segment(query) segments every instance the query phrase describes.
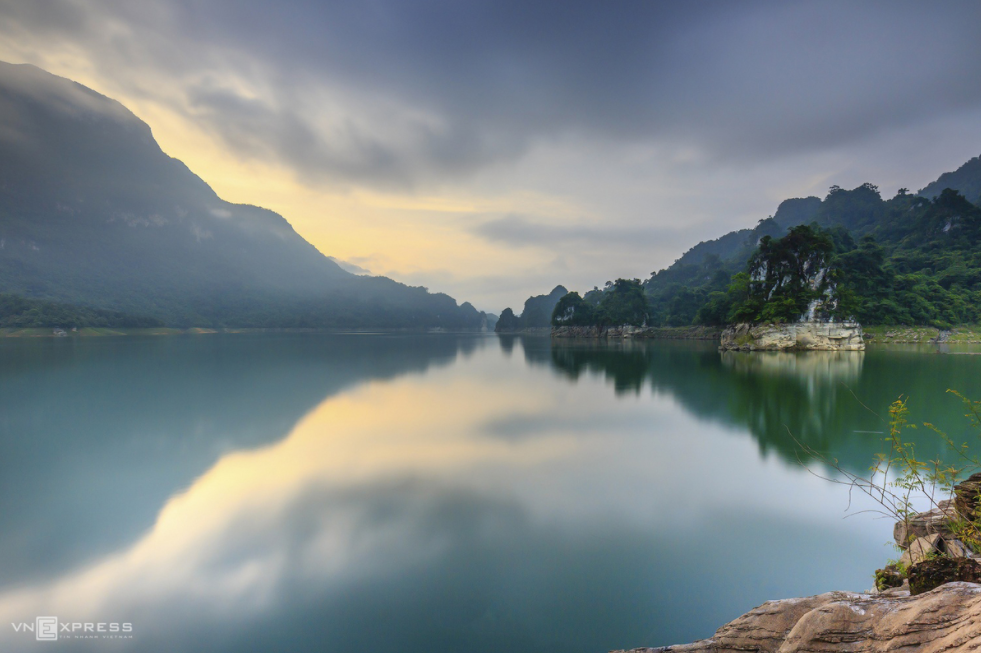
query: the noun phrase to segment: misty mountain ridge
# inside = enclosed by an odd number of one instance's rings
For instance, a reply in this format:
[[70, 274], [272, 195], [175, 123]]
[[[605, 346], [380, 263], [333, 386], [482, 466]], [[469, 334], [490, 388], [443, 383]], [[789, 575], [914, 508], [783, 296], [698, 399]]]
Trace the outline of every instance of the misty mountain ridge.
[[311, 327], [421, 327], [478, 328], [485, 317], [468, 303], [458, 306], [451, 297], [377, 277], [353, 275], [301, 237], [283, 217], [264, 208], [226, 202], [180, 161], [165, 154], [154, 139], [149, 126], [118, 102], [81, 85], [31, 66], [0, 63], [0, 292], [151, 317], [173, 325]]

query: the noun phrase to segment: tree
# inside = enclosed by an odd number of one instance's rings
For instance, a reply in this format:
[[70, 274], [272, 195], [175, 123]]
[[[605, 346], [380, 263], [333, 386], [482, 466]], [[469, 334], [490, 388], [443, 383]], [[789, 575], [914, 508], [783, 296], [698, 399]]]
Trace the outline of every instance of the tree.
[[[785, 237], [778, 239], [763, 237], [747, 266], [748, 286], [746, 299], [733, 309], [734, 317], [740, 321], [755, 322], [789, 322], [803, 319], [811, 308], [818, 306], [820, 314], [809, 317], [826, 317], [829, 311], [836, 308], [837, 300], [834, 294], [836, 275], [830, 264], [835, 247], [830, 233], [815, 226], [800, 225], [793, 228]], [[733, 288], [733, 293], [741, 292], [741, 288]]]
[[644, 326], [648, 323], [649, 313], [648, 303], [639, 279], [616, 279], [605, 293], [599, 307], [598, 316], [600, 322], [605, 325], [619, 326], [623, 325]]
[[592, 305], [584, 301], [577, 292], [571, 292], [562, 297], [556, 305], [551, 318], [552, 326], [586, 326], [594, 324], [595, 316], [595, 310]]

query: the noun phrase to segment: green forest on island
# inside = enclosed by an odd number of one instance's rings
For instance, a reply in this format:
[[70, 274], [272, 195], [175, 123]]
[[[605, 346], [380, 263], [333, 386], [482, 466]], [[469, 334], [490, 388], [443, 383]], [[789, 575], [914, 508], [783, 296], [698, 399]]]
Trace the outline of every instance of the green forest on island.
[[849, 191], [833, 185], [823, 200], [816, 197], [788, 199], [779, 205], [777, 212], [750, 229], [732, 232], [716, 240], [699, 243], [667, 268], [654, 273], [647, 280], [619, 279], [581, 295], [575, 291], [555, 299], [552, 324], [575, 326], [637, 325], [681, 327], [695, 325], [719, 326], [736, 322], [782, 322], [802, 319], [814, 299], [821, 299], [819, 319], [856, 320], [865, 325], [917, 325], [941, 328], [981, 322], [981, 159], [977, 157], [914, 194], [903, 188], [891, 199], [883, 199], [877, 187], [869, 182]]

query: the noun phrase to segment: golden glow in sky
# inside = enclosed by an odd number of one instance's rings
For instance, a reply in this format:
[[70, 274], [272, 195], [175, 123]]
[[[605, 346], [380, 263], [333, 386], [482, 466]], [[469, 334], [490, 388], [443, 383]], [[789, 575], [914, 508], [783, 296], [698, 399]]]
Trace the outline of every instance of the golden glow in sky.
[[701, 241], [753, 226], [789, 197], [824, 196], [832, 183], [848, 189], [873, 182], [887, 198], [902, 187], [918, 189], [978, 154], [981, 143], [971, 137], [981, 116], [981, 93], [964, 81], [978, 77], [977, 4], [962, 3], [948, 11], [873, 3], [829, 8], [821, 3], [732, 4], [642, 3], [617, 11], [586, 2], [557, 22], [547, 3], [524, 4], [519, 19], [507, 3], [456, 3], [430, 13], [409, 3], [311, 3], [292, 5], [158, 0], [55, 0], [0, 3], [0, 61], [35, 64], [117, 99], [150, 125], [163, 150], [186, 163], [227, 201], [265, 206], [281, 214], [322, 253], [412, 285], [423, 285], [494, 313], [561, 284], [581, 292], [618, 277], [646, 278]]

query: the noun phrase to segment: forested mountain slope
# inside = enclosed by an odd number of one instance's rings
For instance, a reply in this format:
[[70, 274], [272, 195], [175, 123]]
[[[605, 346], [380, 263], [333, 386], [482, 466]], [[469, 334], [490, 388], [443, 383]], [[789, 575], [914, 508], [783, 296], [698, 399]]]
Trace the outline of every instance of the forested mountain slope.
[[[788, 199], [781, 203], [775, 213], [752, 228], [731, 232], [715, 240], [699, 243], [667, 268], [654, 273], [646, 280], [607, 282], [605, 290], [595, 288], [581, 297], [574, 292], [560, 302], [552, 324], [598, 325], [603, 326], [624, 323], [654, 326], [721, 325], [737, 320], [792, 320], [802, 318], [815, 293], [828, 293], [825, 318], [856, 319], [866, 324], [946, 325], [981, 322], [981, 208], [969, 198], [981, 195], [981, 159], [974, 158], [953, 172], [942, 175], [915, 195], [902, 188], [892, 199], [883, 199], [877, 187], [869, 182], [849, 191], [833, 185], [823, 200], [816, 197]], [[821, 251], [822, 287], [805, 291], [804, 274], [791, 275], [789, 286], [780, 290], [780, 302], [774, 302], [774, 287], [765, 288], [759, 272], [785, 258], [787, 264], [805, 260], [814, 247]], [[627, 297], [640, 292], [641, 287], [648, 303], [644, 311], [634, 305], [627, 313], [612, 307], [624, 303], [612, 295]], [[796, 286], [801, 292], [782, 292]], [[762, 289], [770, 300], [760, 299]]]
[[[731, 233], [715, 241], [699, 244], [669, 267], [653, 274], [643, 285], [650, 301], [651, 324], [677, 326], [699, 323], [717, 324], [725, 320], [718, 312], [702, 311], [714, 293], [728, 292], [736, 274], [743, 272], [763, 237], [782, 238], [795, 226], [809, 223], [825, 231], [834, 243], [833, 265], [846, 289], [843, 302], [855, 318], [869, 324], [947, 324], [981, 321], [981, 239], [981, 209], [961, 194], [981, 187], [981, 165], [974, 159], [954, 173], [946, 173], [915, 196], [904, 189], [891, 199], [883, 200], [876, 186], [867, 183], [849, 191], [834, 185], [824, 199], [785, 200], [773, 217], [760, 221], [756, 228]], [[939, 184], [955, 184], [931, 196]]]

